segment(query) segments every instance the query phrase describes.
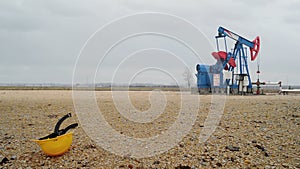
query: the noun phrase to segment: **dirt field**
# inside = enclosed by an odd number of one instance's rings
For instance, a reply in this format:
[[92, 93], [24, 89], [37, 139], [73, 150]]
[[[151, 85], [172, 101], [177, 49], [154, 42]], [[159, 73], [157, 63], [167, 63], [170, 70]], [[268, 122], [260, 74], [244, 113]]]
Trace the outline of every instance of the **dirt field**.
[[[181, 140], [175, 147], [161, 154], [146, 158], [133, 158], [129, 156], [118, 156], [96, 145], [85, 133], [81, 125], [74, 130], [73, 144], [68, 152], [61, 156], [55, 157], [48, 157], [41, 151], [38, 145], [30, 140], [39, 138], [51, 133], [58, 119], [69, 112], [75, 116], [65, 121], [62, 127], [78, 121], [73, 104], [72, 91], [37, 90], [29, 91], [0, 90], [0, 163], [0, 168], [300, 168], [300, 95], [289, 95], [281, 96], [277, 95], [267, 96], [227, 96], [226, 104], [222, 118], [215, 131], [205, 143], [199, 143], [199, 135], [205, 126], [204, 122], [208, 114], [210, 106], [210, 96], [187, 96], [192, 98], [199, 97], [201, 102], [196, 121], [188, 135]], [[122, 117], [114, 106], [112, 99], [111, 92], [107, 91], [97, 92], [97, 99], [99, 107], [108, 123], [116, 130], [122, 134], [137, 138], [145, 138], [157, 135], [167, 130], [170, 125], [175, 121], [180, 109], [180, 92], [164, 92], [167, 99], [166, 109], [159, 118], [150, 123], [137, 124]], [[150, 92], [130, 92], [130, 97], [133, 105], [140, 111], [145, 111], [151, 107], [149, 100]]]

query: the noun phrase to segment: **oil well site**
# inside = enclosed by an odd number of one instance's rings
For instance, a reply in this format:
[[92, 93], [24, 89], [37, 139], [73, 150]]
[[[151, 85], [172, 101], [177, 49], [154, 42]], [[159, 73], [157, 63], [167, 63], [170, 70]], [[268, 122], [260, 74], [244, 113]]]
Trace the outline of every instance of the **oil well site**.
[[208, 0], [172, 1], [94, 1], [44, 1], [2, 0], [0, 6], [0, 169], [56, 169], [60, 168], [113, 169], [203, 169], [209, 168], [244, 169], [300, 169], [300, 100], [299, 55], [300, 23], [299, 2], [294, 0], [278, 1], [238, 1], [232, 0], [218, 1]]

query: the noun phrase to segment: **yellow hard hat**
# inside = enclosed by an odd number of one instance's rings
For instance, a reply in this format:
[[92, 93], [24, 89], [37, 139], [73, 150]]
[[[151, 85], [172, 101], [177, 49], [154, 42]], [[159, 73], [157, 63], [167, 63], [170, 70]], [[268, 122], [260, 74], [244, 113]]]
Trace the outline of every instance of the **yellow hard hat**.
[[73, 132], [71, 132], [67, 133], [68, 130], [75, 128], [78, 126], [78, 123], [75, 123], [70, 125], [65, 128], [60, 130], [59, 128], [63, 121], [69, 117], [71, 117], [71, 113], [68, 113], [68, 114], [61, 118], [57, 123], [54, 130], [54, 133], [52, 133], [48, 135], [37, 140], [31, 140], [37, 143], [41, 148], [44, 153], [50, 156], [56, 156], [61, 155], [67, 151], [70, 147], [72, 143], [72, 140]]
[[70, 147], [72, 143], [72, 140], [73, 132], [70, 132], [63, 135], [58, 136], [54, 138], [47, 139], [41, 140], [32, 140], [37, 143], [41, 148], [44, 153], [50, 156], [56, 156], [61, 155], [67, 151]]

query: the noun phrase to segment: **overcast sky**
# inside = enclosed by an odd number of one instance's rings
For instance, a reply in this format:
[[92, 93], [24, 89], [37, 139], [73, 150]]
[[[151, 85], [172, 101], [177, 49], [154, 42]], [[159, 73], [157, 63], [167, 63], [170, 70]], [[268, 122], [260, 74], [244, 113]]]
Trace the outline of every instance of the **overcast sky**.
[[[215, 37], [218, 27], [222, 26], [239, 34], [250, 40], [259, 35], [261, 39], [260, 64], [261, 80], [268, 81], [281, 81], [285, 84], [300, 84], [300, 58], [299, 54], [300, 38], [300, 0], [222, 0], [188, 0], [184, 1], [164, 0], [134, 0], [130, 1], [94, 0], [85, 1], [81, 0], [1, 0], [0, 5], [0, 73], [0, 83], [72, 83], [73, 70], [80, 51], [88, 39], [99, 29], [113, 20], [129, 15], [144, 12], [160, 12], [178, 16], [186, 20], [202, 31], [212, 47], [207, 52], [207, 58], [215, 49]], [[98, 67], [98, 73], [96, 77], [96, 82], [109, 82], [113, 73], [122, 77], [129, 72], [131, 81], [138, 82], [155, 82], [160, 73], [162, 79], [161, 83], [181, 83], [184, 66], [188, 66], [193, 72], [198, 60], [188, 58], [189, 53], [183, 48], [177, 48], [176, 43], [169, 39], [159, 38], [144, 35], [143, 39], [138, 37], [120, 45], [119, 51], [112, 51], [109, 58]], [[119, 66], [117, 71], [113, 65], [119, 63], [132, 52], [145, 48], [157, 48], [166, 50], [148, 50], [142, 51], [126, 60], [127, 68]], [[180, 64], [180, 59], [174, 61], [172, 53], [168, 52], [171, 47], [178, 49], [176, 54], [185, 59], [185, 64]], [[256, 73], [257, 61], [249, 63], [253, 80], [256, 80]], [[164, 65], [164, 71], [156, 71], [155, 66], [157, 62]], [[148, 71], [140, 72], [144, 67], [135, 66], [140, 64], [147, 65], [151, 65]], [[94, 80], [94, 75], [86, 74], [85, 82]], [[182, 25], [173, 29], [186, 29]], [[136, 23], [136, 26], [143, 26], [143, 23]], [[155, 41], [155, 45], [148, 42]], [[121, 78], [116, 82], [123, 82]], [[100, 60], [91, 60], [92, 63]], [[173, 61], [167, 63], [168, 59]], [[126, 55], [122, 53], [126, 50]], [[179, 79], [174, 80], [174, 76]]]

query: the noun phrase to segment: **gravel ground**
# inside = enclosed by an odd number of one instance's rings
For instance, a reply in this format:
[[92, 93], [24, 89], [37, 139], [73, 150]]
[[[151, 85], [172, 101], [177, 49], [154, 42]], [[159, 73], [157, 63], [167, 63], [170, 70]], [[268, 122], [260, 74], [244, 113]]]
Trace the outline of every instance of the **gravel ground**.
[[[206, 142], [200, 143], [198, 137], [204, 127], [204, 122], [210, 107], [210, 96], [189, 96], [192, 98], [199, 97], [201, 101], [197, 119], [191, 131], [173, 148], [161, 154], [146, 158], [134, 158], [130, 156], [119, 156], [103, 149], [87, 136], [81, 126], [74, 130], [73, 143], [69, 151], [59, 157], [48, 157], [42, 152], [37, 144], [31, 141], [51, 133], [58, 119], [70, 111], [74, 116], [63, 123], [62, 127], [78, 121], [74, 108], [72, 98], [72, 91], [44, 91], [40, 90], [28, 91], [1, 90], [0, 95], [0, 168], [121, 168], [222, 168], [300, 168], [300, 95], [289, 95], [281, 96], [277, 95], [255, 96], [227, 96], [226, 104], [222, 118], [215, 131]], [[145, 138], [157, 135], [166, 130], [176, 119], [180, 106], [180, 92], [164, 92], [168, 101], [163, 114], [151, 123], [137, 124], [124, 118], [119, 114], [114, 106], [110, 92], [97, 92], [97, 96], [99, 107], [107, 121], [110, 125], [122, 134], [139, 138]], [[150, 92], [130, 92], [130, 97], [133, 105], [140, 111], [145, 111], [151, 107], [149, 100]]]

